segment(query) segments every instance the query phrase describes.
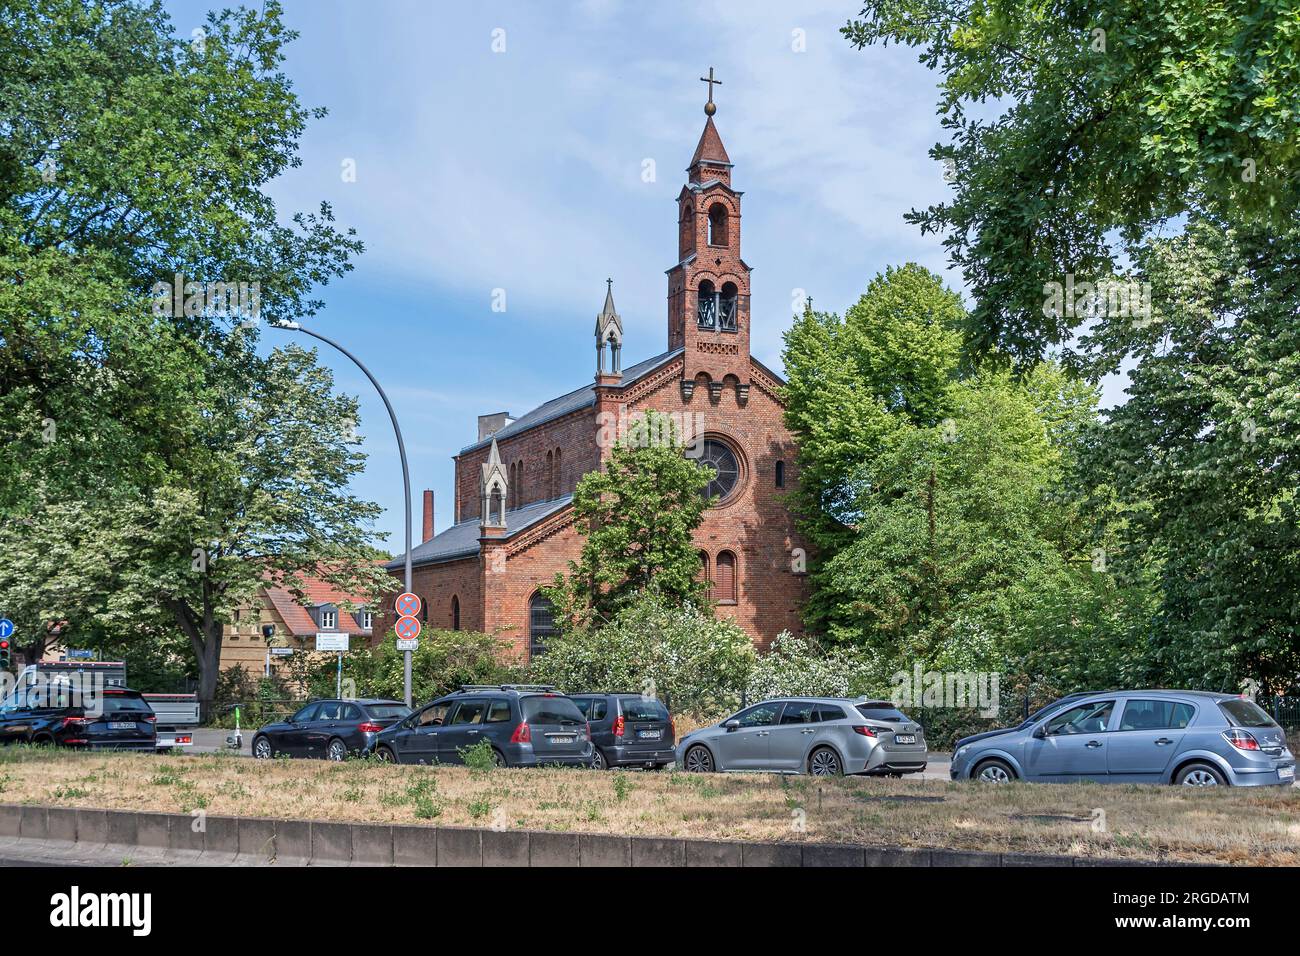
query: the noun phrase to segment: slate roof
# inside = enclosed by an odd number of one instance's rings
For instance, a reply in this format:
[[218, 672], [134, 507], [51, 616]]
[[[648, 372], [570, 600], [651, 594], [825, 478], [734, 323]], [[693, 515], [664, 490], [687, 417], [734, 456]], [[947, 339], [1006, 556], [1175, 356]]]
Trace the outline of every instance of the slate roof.
[[[461, 454], [489, 445], [493, 437], [501, 441], [542, 423], [594, 404], [595, 400], [594, 382], [540, 405], [490, 436], [463, 448]], [[661, 354], [624, 369], [622, 373], [622, 385], [628, 386], [683, 353], [683, 349], [679, 348]]]
[[[480, 517], [476, 514], [472, 519], [460, 522], [412, 549], [412, 565], [416, 566], [435, 563], [473, 556], [479, 554]], [[529, 528], [570, 504], [572, 496], [567, 495], [555, 500], [536, 502], [506, 513], [506, 540]], [[385, 564], [385, 568], [391, 571], [404, 570], [404, 554], [395, 559]]]

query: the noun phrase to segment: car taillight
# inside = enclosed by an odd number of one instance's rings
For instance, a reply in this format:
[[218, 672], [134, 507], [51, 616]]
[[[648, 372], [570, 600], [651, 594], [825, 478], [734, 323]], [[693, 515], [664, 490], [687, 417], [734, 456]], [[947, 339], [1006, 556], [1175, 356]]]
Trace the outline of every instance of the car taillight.
[[1225, 740], [1238, 749], [1244, 751], [1259, 751], [1260, 747], [1258, 741], [1250, 734], [1244, 731], [1235, 729], [1231, 729], [1222, 733]]
[[668, 723], [669, 736], [675, 738], [675, 724], [673, 719], [670, 715]]
[[88, 718], [80, 717], [64, 717], [62, 720], [62, 727], [66, 728], [70, 726], [84, 727], [91, 722]]
[[515, 729], [510, 739], [512, 743], [531, 743], [531, 733], [529, 725], [525, 722], [521, 722]]
[[619, 715], [613, 723], [613, 736], [620, 737], [624, 736], [625, 728], [625, 721], [624, 716]]
[[357, 729], [361, 732], [366, 733], [378, 733], [383, 729], [382, 725], [376, 723], [364, 722], [359, 724]]
[[179, 744], [187, 744], [192, 742], [191, 736], [187, 735], [177, 736], [174, 741]]
[[152, 723], [156, 723], [156, 715], [152, 714], [143, 718], [144, 721]]
[[853, 728], [854, 732], [865, 737], [875, 738], [877, 735], [876, 730], [868, 726], [854, 726]]

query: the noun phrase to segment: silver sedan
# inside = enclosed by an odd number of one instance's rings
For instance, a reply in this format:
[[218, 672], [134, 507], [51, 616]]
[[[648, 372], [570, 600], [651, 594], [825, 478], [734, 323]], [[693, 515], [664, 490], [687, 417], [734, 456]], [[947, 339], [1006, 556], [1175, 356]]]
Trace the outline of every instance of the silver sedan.
[[865, 773], [899, 775], [924, 771], [927, 754], [923, 730], [889, 702], [867, 698], [790, 698], [765, 701], [747, 708], [713, 726], [702, 728], [684, 736], [677, 746], [677, 765], [688, 772], [755, 771], [833, 775]]

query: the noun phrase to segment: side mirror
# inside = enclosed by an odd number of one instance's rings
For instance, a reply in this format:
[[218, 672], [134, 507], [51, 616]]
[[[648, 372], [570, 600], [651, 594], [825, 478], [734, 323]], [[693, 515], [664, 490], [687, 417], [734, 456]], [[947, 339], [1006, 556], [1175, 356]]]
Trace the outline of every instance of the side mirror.
[[1045, 723], [1036, 727], [1031, 736], [1036, 739], [1045, 739], [1048, 735]]
[[729, 732], [735, 731], [741, 726], [739, 720], [735, 719], [730, 719], [723, 724], [724, 728]]

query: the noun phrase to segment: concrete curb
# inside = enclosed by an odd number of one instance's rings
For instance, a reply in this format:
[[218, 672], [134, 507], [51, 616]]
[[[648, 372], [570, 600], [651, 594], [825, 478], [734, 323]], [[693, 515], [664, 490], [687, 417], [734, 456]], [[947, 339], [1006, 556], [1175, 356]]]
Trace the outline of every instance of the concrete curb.
[[758, 867], [783, 866], [805, 867], [1104, 866], [1143, 865], [1132, 861], [1000, 852], [803, 843], [771, 843], [607, 834], [355, 823], [290, 819], [246, 818], [10, 804], [0, 804], [0, 845], [7, 854], [54, 862], [77, 862], [105, 858], [141, 865], [415, 866]]

